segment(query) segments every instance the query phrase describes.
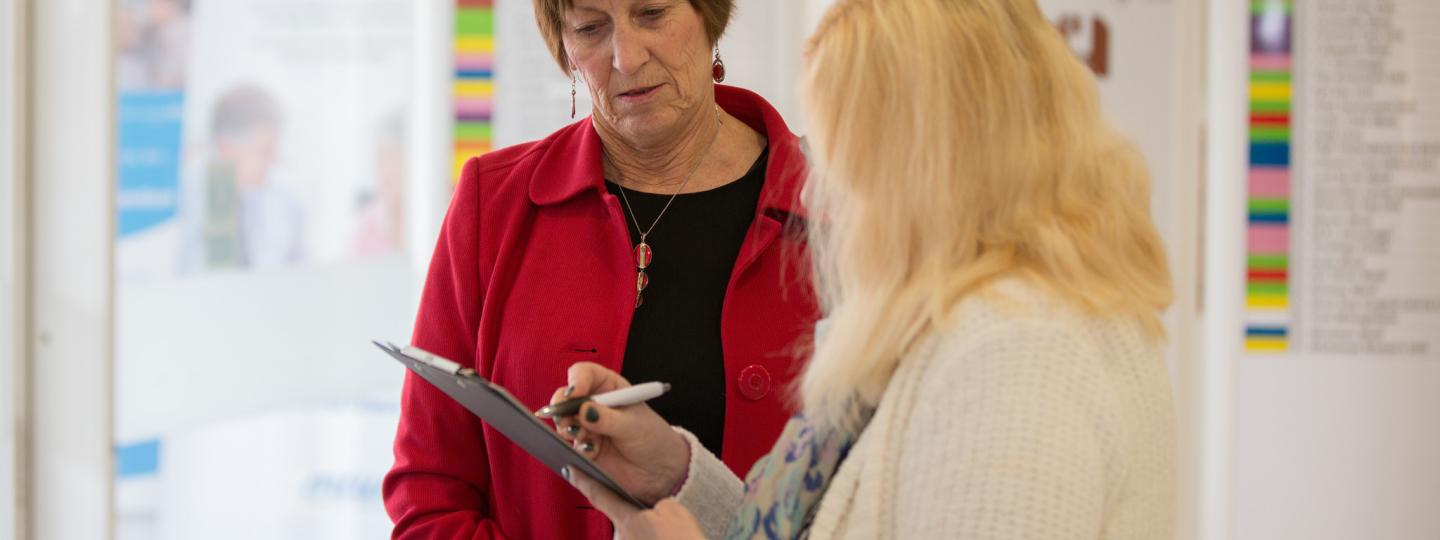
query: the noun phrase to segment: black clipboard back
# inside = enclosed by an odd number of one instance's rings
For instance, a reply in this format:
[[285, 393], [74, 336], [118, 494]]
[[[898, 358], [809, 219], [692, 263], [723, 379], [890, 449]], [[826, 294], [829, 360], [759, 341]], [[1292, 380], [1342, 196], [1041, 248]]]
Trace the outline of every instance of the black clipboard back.
[[462, 405], [489, 426], [502, 434], [558, 475], [564, 466], [581, 471], [635, 506], [645, 509], [652, 507], [630, 494], [592, 462], [574, 449], [548, 426], [538, 419], [520, 402], [501, 386], [493, 384], [461, 365], [414, 347], [401, 348], [389, 343], [372, 342], [393, 358]]

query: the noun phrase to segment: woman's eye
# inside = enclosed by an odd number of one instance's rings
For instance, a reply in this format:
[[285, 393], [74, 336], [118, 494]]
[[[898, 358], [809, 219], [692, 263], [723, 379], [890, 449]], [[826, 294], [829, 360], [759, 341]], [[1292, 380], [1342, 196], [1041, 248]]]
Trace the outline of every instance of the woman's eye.
[[579, 27], [574, 30], [576, 34], [581, 35], [589, 35], [593, 34], [598, 31], [599, 25], [594, 24], [590, 24]]
[[665, 8], [649, 8], [641, 11], [641, 17], [652, 20], [660, 18], [665, 12]]

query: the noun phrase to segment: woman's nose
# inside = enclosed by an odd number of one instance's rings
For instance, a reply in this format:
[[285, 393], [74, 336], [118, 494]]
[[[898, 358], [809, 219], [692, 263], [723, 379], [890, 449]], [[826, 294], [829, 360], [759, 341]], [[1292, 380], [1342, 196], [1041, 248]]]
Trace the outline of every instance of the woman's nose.
[[650, 58], [649, 51], [638, 32], [622, 25], [612, 33], [613, 63], [614, 69], [622, 74], [631, 75], [637, 72]]

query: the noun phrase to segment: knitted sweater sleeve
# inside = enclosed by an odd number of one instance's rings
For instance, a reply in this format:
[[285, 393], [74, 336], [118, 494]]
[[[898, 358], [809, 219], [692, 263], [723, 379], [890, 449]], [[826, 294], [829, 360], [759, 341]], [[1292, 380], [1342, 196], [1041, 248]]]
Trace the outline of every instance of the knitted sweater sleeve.
[[887, 435], [900, 438], [895, 457], [885, 460], [895, 478], [891, 521], [896, 538], [1023, 539], [1097, 538], [1101, 535], [1106, 497], [1107, 459], [1115, 437], [1114, 407], [1099, 352], [1082, 341], [1075, 330], [1043, 321], [1022, 318], [942, 345], [924, 377], [917, 378], [911, 416]]
[[681, 488], [675, 495], [676, 500], [693, 514], [706, 537], [713, 539], [724, 538], [726, 530], [737, 514], [744, 495], [744, 486], [741, 480], [718, 458], [702, 446], [693, 434], [679, 427], [672, 427], [686, 439], [691, 451], [686, 477]]

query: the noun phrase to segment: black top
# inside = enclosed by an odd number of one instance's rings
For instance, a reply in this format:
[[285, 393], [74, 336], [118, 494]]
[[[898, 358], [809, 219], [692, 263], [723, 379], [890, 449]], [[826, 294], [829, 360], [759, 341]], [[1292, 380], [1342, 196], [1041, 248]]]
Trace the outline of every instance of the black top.
[[[671, 392], [648, 402], [651, 407], [668, 422], [693, 432], [702, 445], [716, 455], [721, 455], [727, 387], [721, 333], [722, 306], [731, 274], [745, 236], [755, 216], [768, 158], [767, 148], [742, 178], [712, 190], [679, 195], [646, 239], [654, 254], [646, 272], [650, 279], [643, 295], [643, 303], [635, 312], [629, 335], [621, 374], [632, 383], [657, 381], [671, 383]], [[671, 196], [624, 190], [640, 227], [649, 227]], [[633, 246], [639, 243], [639, 233], [633, 220], [628, 223]], [[621, 194], [619, 185], [607, 181], [607, 189], [618, 198]], [[629, 220], [630, 211], [621, 200], [622, 210]]]

